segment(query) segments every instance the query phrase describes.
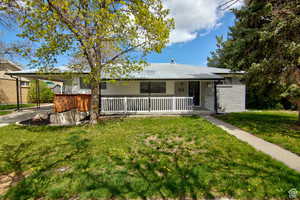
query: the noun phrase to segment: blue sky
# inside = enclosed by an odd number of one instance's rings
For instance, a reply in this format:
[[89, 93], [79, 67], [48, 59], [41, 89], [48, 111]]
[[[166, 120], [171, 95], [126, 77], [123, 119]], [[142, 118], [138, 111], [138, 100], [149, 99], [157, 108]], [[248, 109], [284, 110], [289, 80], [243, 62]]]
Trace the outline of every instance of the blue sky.
[[[199, 36], [195, 39], [191, 41], [179, 43], [174, 44], [165, 48], [161, 54], [152, 53], [148, 57], [148, 62], [170, 62], [171, 58], [175, 59], [176, 63], [184, 64], [188, 64], [200, 66], [206, 66], [207, 58], [210, 54], [210, 52], [216, 49], [216, 36], [223, 35], [225, 39], [229, 30], [229, 27], [233, 25], [235, 17], [232, 13], [228, 13], [223, 17], [221, 18], [220, 23], [218, 27], [208, 31], [206, 30], [198, 32]], [[204, 33], [203, 37], [200, 33]]]
[[[170, 62], [171, 58], [175, 59], [176, 63], [196, 65], [199, 66], [206, 66], [207, 58], [210, 54], [211, 51], [215, 50], [216, 46], [216, 41], [215, 37], [222, 35], [226, 38], [230, 27], [234, 24], [235, 16], [230, 12], [220, 14], [217, 8], [221, 0], [173, 0], [171, 1], [165, 1], [165, 5], [170, 11], [170, 15], [175, 19], [176, 28], [171, 32], [170, 43], [160, 54], [153, 53], [147, 56], [147, 61], [158, 63]], [[4, 31], [3, 27], [0, 27], [1, 39], [8, 42], [11, 41], [22, 40], [16, 36], [19, 30]], [[69, 61], [69, 58], [64, 56], [60, 56], [58, 66], [66, 65]], [[26, 67], [27, 61], [23, 59], [19, 58], [14, 60]]]

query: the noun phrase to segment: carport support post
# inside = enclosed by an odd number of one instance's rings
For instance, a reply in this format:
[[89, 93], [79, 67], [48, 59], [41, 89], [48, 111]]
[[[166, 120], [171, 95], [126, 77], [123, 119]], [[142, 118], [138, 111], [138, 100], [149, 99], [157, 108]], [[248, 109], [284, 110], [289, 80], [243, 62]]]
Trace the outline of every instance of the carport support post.
[[20, 86], [20, 90], [19, 88], [20, 94], [20, 104], [23, 105], [22, 91], [22, 78], [21, 76], [19, 81], [21, 82], [19, 82]]
[[19, 78], [16, 78], [16, 87], [17, 101], [17, 111], [21, 110], [20, 109], [20, 102], [19, 87]]
[[40, 92], [39, 81], [40, 80], [36, 79], [36, 109], [39, 109], [40, 107]]

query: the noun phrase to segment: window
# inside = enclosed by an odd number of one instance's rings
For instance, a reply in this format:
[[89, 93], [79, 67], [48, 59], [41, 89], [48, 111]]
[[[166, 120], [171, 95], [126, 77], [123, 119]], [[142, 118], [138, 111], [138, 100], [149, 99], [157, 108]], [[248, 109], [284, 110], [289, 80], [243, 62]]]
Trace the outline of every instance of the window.
[[107, 83], [105, 82], [101, 82], [100, 86], [101, 84], [101, 89], [103, 90], [107, 89]]
[[140, 93], [166, 93], [166, 83], [164, 82], [141, 82], [140, 85]]
[[28, 87], [29, 86], [29, 82], [27, 81], [21, 81], [21, 86], [24, 87]]

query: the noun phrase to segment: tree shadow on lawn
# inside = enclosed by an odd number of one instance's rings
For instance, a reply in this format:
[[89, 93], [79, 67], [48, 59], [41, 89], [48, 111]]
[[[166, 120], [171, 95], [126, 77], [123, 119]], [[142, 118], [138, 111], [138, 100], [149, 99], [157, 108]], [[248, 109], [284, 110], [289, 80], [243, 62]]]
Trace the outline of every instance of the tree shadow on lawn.
[[[60, 132], [68, 130], [74, 128], [75, 126], [48, 126], [43, 125], [41, 126], [15, 126], [15, 129], [18, 130], [26, 130], [30, 132], [56, 132], [60, 131]], [[81, 126], [77, 126], [75, 127], [83, 127]]]
[[[0, 162], [2, 165], [0, 168], [0, 173], [1, 177], [0, 184], [1, 192], [0, 190], [0, 200], [1, 198], [1, 194], [7, 190], [9, 192], [2, 198], [7, 199], [26, 199], [23, 193], [27, 189], [22, 188], [27, 180], [32, 180], [32, 177], [41, 178], [43, 174], [47, 173], [52, 170], [67, 162], [74, 161], [77, 159], [78, 155], [80, 155], [84, 152], [88, 145], [89, 140], [80, 138], [78, 135], [73, 135], [55, 146], [51, 145], [52, 146], [47, 145], [39, 148], [40, 149], [35, 149], [31, 146], [34, 146], [34, 142], [29, 141], [14, 145], [3, 145], [0, 150]], [[61, 153], [62, 148], [66, 153]], [[37, 180], [33, 179], [34, 183]], [[28, 188], [31, 190], [33, 188]], [[37, 183], [41, 184], [40, 182]]]
[[[131, 149], [128, 153], [113, 148], [104, 155], [92, 156], [87, 149], [86, 143], [77, 138], [74, 142], [70, 142], [74, 147], [73, 152], [55, 162], [47, 161], [42, 168], [37, 170], [30, 176], [25, 178], [9, 191], [5, 197], [9, 199], [25, 199], [36, 198], [65, 199], [73, 198], [82, 199], [128, 199], [132, 198], [139, 199], [195, 199], [204, 198], [211, 199], [219, 197], [256, 198], [287, 198], [287, 194], [281, 191], [287, 191], [292, 187], [300, 187], [299, 183], [300, 175], [284, 168], [276, 162], [261, 156], [253, 157], [257, 163], [235, 160], [231, 158], [229, 154], [222, 154], [222, 152], [208, 151], [198, 148], [194, 141], [175, 135], [170, 137], [160, 136], [145, 136], [143, 146], [138, 149]], [[66, 163], [68, 170], [62, 172], [58, 171], [59, 163]], [[251, 185], [247, 180], [258, 179], [260, 185]], [[278, 181], [282, 182], [281, 187], [277, 186]], [[269, 166], [265, 169], [264, 164]], [[261, 193], [257, 194], [258, 189]]]
[[277, 134], [284, 136], [288, 136], [296, 139], [300, 139], [300, 129], [297, 129], [296, 124], [297, 120], [297, 116], [285, 115], [279, 115], [276, 113], [258, 113], [248, 112], [250, 113], [244, 112], [246, 113], [233, 113], [222, 115], [218, 115], [217, 118], [218, 118], [238, 127], [239, 127], [255, 134], [270, 136]]

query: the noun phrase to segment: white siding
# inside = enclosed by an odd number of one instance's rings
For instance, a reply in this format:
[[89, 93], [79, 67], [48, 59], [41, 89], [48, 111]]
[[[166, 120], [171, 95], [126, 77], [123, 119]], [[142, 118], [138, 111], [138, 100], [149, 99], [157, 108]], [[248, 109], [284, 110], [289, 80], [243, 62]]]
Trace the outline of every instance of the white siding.
[[[113, 96], [132, 96], [145, 95], [149, 95], [147, 94], [141, 94], [140, 91], [140, 82], [143, 82], [141, 81], [116, 81], [114, 82], [107, 82], [107, 88], [103, 90], [101, 90], [102, 94], [102, 95]], [[92, 90], [88, 89], [81, 89], [80, 86], [80, 82], [79, 78], [74, 78], [72, 82], [73, 83], [69, 83], [65, 84], [65, 91], [66, 93], [79, 94], [90, 94]], [[162, 94], [162, 93], [157, 94], [153, 93], [150, 95], [155, 96], [174, 96], [175, 92], [175, 82], [170, 80], [164, 82], [166, 82], [166, 93]], [[162, 81], [157, 81], [160, 82]]]
[[232, 112], [241, 112], [245, 111], [246, 93], [246, 89], [245, 85], [219, 85], [217, 86], [218, 106], [218, 111], [221, 112], [227, 112], [225, 113]]

